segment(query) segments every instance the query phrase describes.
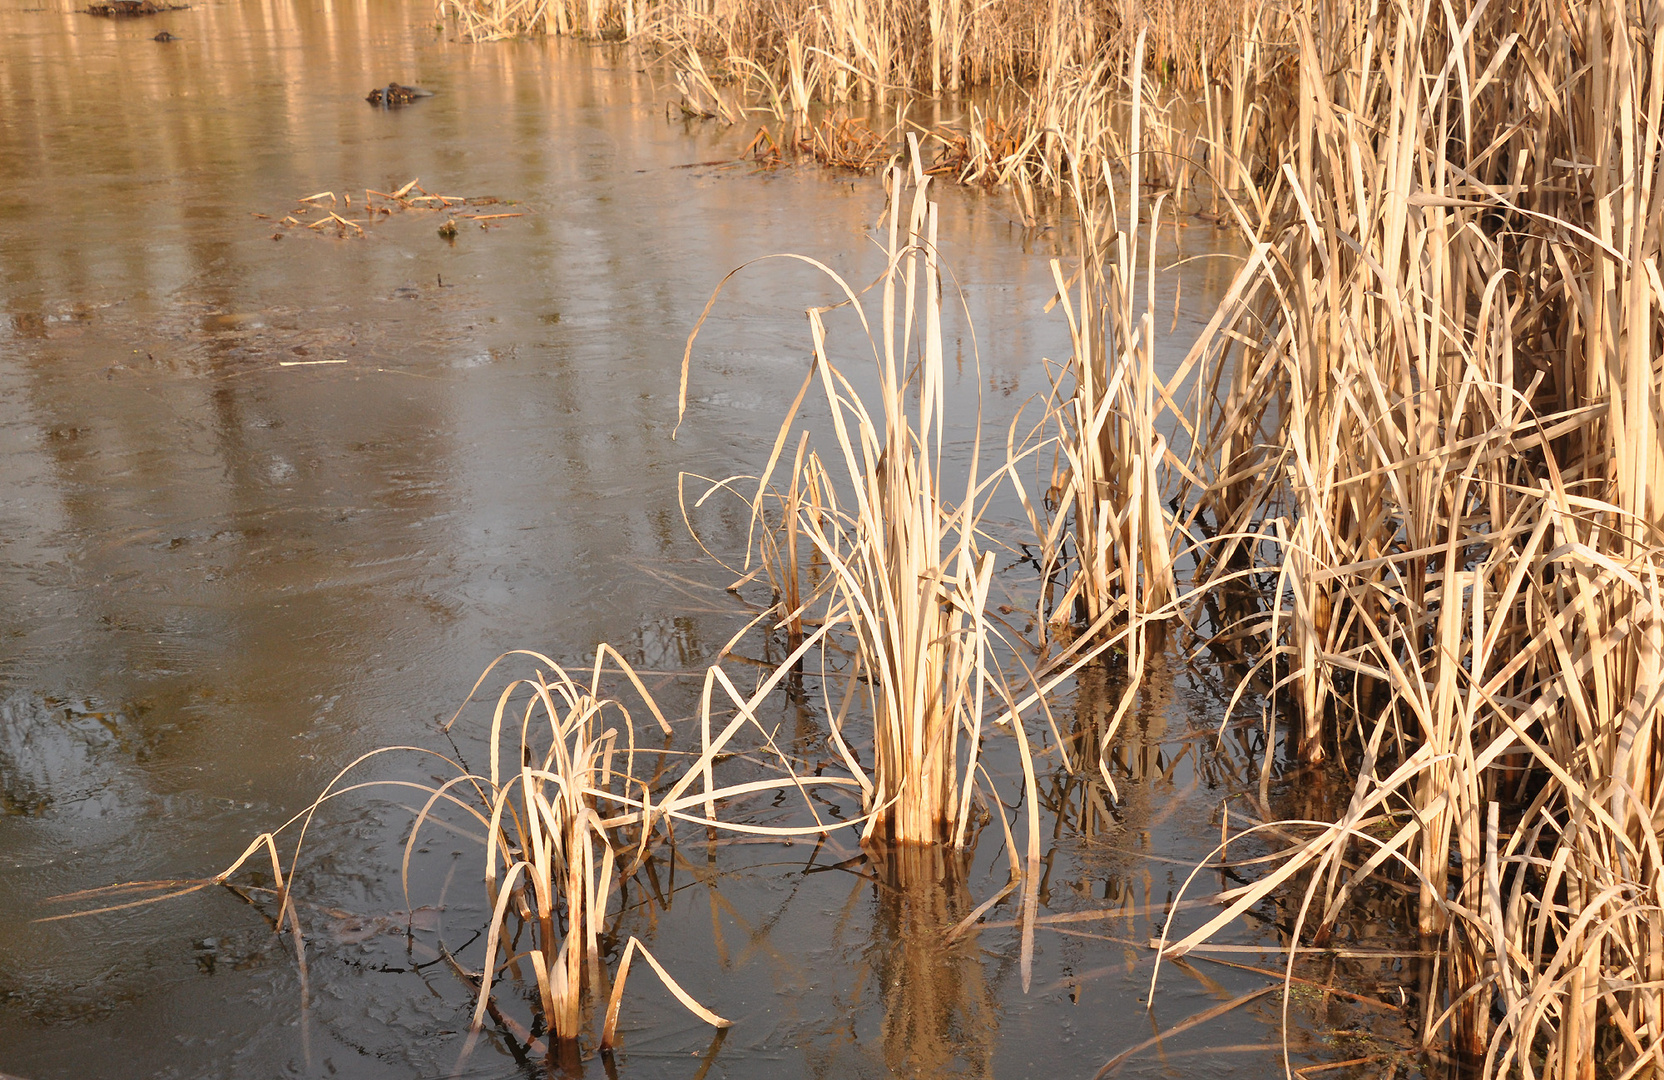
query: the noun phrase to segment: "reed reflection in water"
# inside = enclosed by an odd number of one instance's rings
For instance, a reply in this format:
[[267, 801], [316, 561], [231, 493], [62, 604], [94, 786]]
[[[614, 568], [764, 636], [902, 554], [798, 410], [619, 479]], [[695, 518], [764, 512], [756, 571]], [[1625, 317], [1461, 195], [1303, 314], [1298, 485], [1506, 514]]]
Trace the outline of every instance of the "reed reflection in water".
[[967, 885], [971, 859], [944, 847], [901, 844], [868, 851], [875, 877], [876, 912], [873, 933], [875, 968], [883, 1010], [882, 1031], [883, 1060], [894, 1077], [992, 1077], [998, 1034], [998, 1006], [986, 975], [974, 933], [951, 940], [950, 934], [975, 907]]

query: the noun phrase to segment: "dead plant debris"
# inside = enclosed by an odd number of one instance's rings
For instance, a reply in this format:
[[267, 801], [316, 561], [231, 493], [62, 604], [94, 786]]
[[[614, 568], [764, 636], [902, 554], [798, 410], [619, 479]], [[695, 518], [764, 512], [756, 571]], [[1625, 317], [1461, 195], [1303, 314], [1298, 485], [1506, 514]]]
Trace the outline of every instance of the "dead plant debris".
[[189, 10], [190, 4], [158, 4], [148, 0], [102, 0], [91, 4], [84, 11], [88, 14], [103, 17], [132, 17], [152, 15], [170, 11]]
[[[277, 240], [296, 229], [318, 232], [333, 231], [338, 238], [365, 236], [367, 227], [384, 218], [408, 212], [442, 212], [448, 216], [438, 233], [447, 239], [455, 238], [457, 221], [474, 221], [485, 231], [500, 227], [508, 219], [525, 216], [525, 210], [510, 210], [487, 213], [468, 212], [477, 208], [518, 206], [515, 201], [492, 196], [463, 196], [433, 193], [422, 187], [418, 177], [389, 193], [365, 187], [361, 202], [355, 207], [351, 192], [327, 190], [297, 198], [295, 206], [275, 221], [278, 229], [270, 238]], [[270, 215], [252, 212], [250, 217], [263, 222], [274, 221]]]

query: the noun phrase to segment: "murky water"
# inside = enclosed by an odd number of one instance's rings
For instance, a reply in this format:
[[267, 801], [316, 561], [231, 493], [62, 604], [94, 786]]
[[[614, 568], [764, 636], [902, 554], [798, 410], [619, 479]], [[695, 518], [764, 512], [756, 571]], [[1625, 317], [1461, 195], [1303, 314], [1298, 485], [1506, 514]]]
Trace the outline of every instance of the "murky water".
[[[760, 463], [807, 353], [801, 310], [831, 294], [807, 269], [778, 264], [741, 277], [702, 336], [690, 419], [672, 441], [680, 350], [712, 287], [735, 265], [781, 249], [811, 254], [864, 283], [881, 265], [867, 236], [883, 205], [877, 181], [818, 171], [696, 165], [734, 156], [746, 134], [667, 119], [663, 81], [633, 53], [564, 43], [455, 44], [436, 32], [426, 3], [211, 2], [145, 19], [112, 22], [34, 0], [0, 2], [0, 1069], [27, 1077], [446, 1076], [461, 1046], [471, 991], [393, 930], [403, 810], [365, 799], [321, 819], [298, 888], [309, 925], [306, 1007], [295, 957], [261, 908], [220, 889], [121, 914], [42, 924], [51, 896], [119, 881], [208, 875], [301, 806], [355, 755], [390, 742], [446, 748], [437, 730], [495, 654], [526, 646], [581, 665], [606, 640], [654, 675], [666, 697], [750, 616], [681, 522], [677, 474], [742, 472]], [[623, 919], [696, 995], [739, 1022], [719, 1041], [641, 974], [632, 983], [619, 1076], [1086, 1076], [1156, 1030], [1266, 981], [1233, 968], [1170, 968], [1152, 1014], [1142, 1004], [1161, 907], [1219, 831], [1211, 815], [1251, 748], [1208, 750], [1224, 699], [1208, 676], [1178, 666], [1148, 694], [1122, 758], [1127, 805], [1110, 813], [1093, 786], [1053, 777], [1042, 915], [1067, 917], [1041, 933], [1032, 992], [1019, 992], [1010, 902], [952, 946], [939, 934], [1003, 883], [995, 835], [942, 888], [897, 894], [851, 845], [686, 846], [663, 865], [669, 879]], [[1061, 322], [1044, 314], [1051, 240], [1018, 230], [999, 196], [943, 193], [944, 255], [965, 292], [981, 352], [959, 331], [957, 400], [982, 399], [999, 431], [1066, 346]], [[1123, 1075], [1263, 1075], [1281, 1063], [1274, 996], [1132, 1059]], [[427, 919], [457, 948], [481, 921], [473, 850], [460, 841], [417, 871]], [[357, 229], [306, 225], [418, 178], [423, 192], [469, 197], [447, 242], [440, 212], [406, 208]], [[707, 544], [731, 554], [744, 546], [744, 520], [727, 507], [698, 515]], [[1229, 270], [1204, 261], [1187, 280], [1179, 340]], [[529, 1068], [498, 1038], [468, 1060], [468, 1075], [515, 1076]], [[368, 107], [364, 93], [393, 79], [435, 91], [402, 111]], [[1304, 1051], [1331, 1058], [1347, 1048], [1307, 1037]], [[780, 703], [809, 739], [818, 721]], [[1090, 700], [1064, 714], [1090, 724]]]

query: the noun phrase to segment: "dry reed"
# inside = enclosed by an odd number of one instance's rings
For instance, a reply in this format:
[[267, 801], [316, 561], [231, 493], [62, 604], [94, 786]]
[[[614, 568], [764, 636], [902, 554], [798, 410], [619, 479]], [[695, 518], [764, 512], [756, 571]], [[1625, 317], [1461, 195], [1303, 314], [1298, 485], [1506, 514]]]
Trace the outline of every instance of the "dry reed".
[[[1135, 98], [1129, 135], [1130, 185], [1123, 219], [1114, 188], [1073, 168], [1069, 187], [1074, 196], [1080, 258], [1071, 283], [1060, 259], [1051, 263], [1057, 290], [1052, 303], [1060, 305], [1069, 327], [1072, 350], [1069, 360], [1053, 378], [1058, 398], [1047, 411], [1056, 428], [1056, 462], [1046, 501], [1060, 509], [1046, 525], [1035, 515], [1044, 588], [1039, 616], [1074, 622], [1089, 639], [1113, 634], [1124, 648], [1127, 669], [1134, 673], [1110, 722], [1101, 733], [1098, 764], [1111, 793], [1116, 788], [1101, 760], [1135, 694], [1155, 625], [1176, 613], [1172, 517], [1162, 502], [1170, 456], [1160, 425], [1170, 403], [1167, 388], [1154, 371], [1155, 230], [1163, 200], [1159, 195], [1149, 207], [1148, 235], [1140, 243], [1144, 205], [1141, 163], [1142, 110]], [[1067, 569], [1068, 583], [1060, 597], [1052, 596], [1054, 578]], [[1141, 270], [1148, 289], [1142, 311], [1138, 295]], [[1080, 159], [1065, 145], [1071, 165]]]

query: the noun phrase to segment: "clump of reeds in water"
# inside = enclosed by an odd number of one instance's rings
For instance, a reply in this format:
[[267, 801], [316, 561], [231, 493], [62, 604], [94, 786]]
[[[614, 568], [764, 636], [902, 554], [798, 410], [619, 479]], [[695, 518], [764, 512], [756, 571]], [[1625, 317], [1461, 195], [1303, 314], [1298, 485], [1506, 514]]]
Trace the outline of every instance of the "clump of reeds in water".
[[[980, 436], [975, 436], [963, 482], [948, 499], [943, 451], [946, 380], [941, 323], [943, 302], [936, 236], [936, 207], [926, 196], [928, 178], [914, 138], [909, 164], [891, 170], [884, 273], [877, 285], [880, 311], [871, 319], [854, 287], [822, 264], [804, 258], [829, 276], [845, 301], [807, 311], [814, 363], [782, 423], [770, 459], [746, 495], [761, 531], [759, 556], [775, 587], [779, 622], [800, 637], [808, 620], [821, 642], [835, 634], [852, 659], [846, 670], [827, 674], [843, 684], [842, 697], [831, 704], [833, 742], [862, 787], [870, 837], [901, 844], [965, 843], [973, 809], [974, 777], [990, 708], [1015, 732], [1031, 793], [1034, 781], [1025, 737], [992, 652], [995, 635], [986, 615], [994, 559], [977, 535], [993, 479], [980, 477]], [[826, 314], [845, 305], [864, 330], [876, 380], [875, 400], [867, 402], [827, 349]], [[788, 467], [784, 456], [811, 390], [818, 387], [830, 414], [831, 453], [824, 458], [803, 433]], [[851, 748], [850, 726], [871, 721], [869, 766]], [[685, 357], [682, 395], [685, 403], [689, 360]]]
[[[492, 914], [486, 931], [485, 957], [471, 1032], [481, 1030], [500, 969], [518, 974], [522, 960], [531, 967], [545, 1025], [560, 1044], [573, 1047], [582, 1033], [584, 992], [602, 993], [601, 942], [610, 935], [608, 901], [619, 871], [617, 842], [634, 830], [636, 852], [644, 852], [653, 832], [651, 788], [634, 774], [635, 740], [633, 719], [620, 702], [602, 696], [604, 647], [585, 686], [547, 657], [533, 657], [550, 670], [510, 682], [500, 693], [490, 722], [488, 771], [482, 776], [465, 771], [434, 788], [412, 827], [405, 855], [406, 868], [423, 824], [439, 803], [458, 803], [452, 792], [471, 794], [470, 815], [486, 824], [484, 883]], [[700, 1018], [719, 1027], [729, 1023], [693, 1000], [632, 936], [620, 963], [601, 1039], [602, 1048], [612, 1045], [629, 961], [639, 948], [677, 998]], [[628, 664], [612, 655], [666, 734], [671, 729]], [[673, 802], [656, 808], [662, 814], [677, 808]]]
[[[1071, 354], [1053, 374], [1054, 393], [1047, 412], [1055, 453], [1046, 502], [1058, 511], [1045, 523], [1027, 499], [1036, 529], [1042, 579], [1039, 618], [1069, 625], [1070, 653], [1089, 658], [1114, 645], [1132, 674], [1118, 708], [1101, 734], [1100, 761], [1135, 695], [1154, 627], [1176, 614], [1172, 516], [1164, 504], [1170, 454], [1161, 428], [1172, 398], [1155, 369], [1154, 248], [1164, 197], [1146, 204], [1142, 175], [1142, 107], [1135, 99], [1130, 130], [1130, 180], [1123, 217], [1117, 192], [1106, 176], [1083, 174], [1075, 146], [1065, 143], [1075, 215], [1077, 263], [1070, 274], [1061, 259], [1050, 263], [1057, 289], [1052, 302], [1061, 308], [1070, 332]], [[1106, 769], [1102, 774], [1112, 793], [1115, 787]], [[1140, 276], [1148, 288], [1140, 304]]]
[[1253, 252], [1196, 356], [1206, 358], [1208, 395], [1196, 460], [1195, 528], [1210, 539], [1194, 598], [1210, 639], [1237, 652], [1269, 689], [1292, 754], [1313, 767], [1329, 759], [1353, 777], [1352, 803], [1333, 826], [1301, 828], [1277, 871], [1233, 893], [1228, 908], [1167, 951], [1183, 952], [1277, 889], [1300, 886], [1298, 929], [1323, 944], [1342, 931], [1349, 900], [1377, 880], [1403, 883], [1433, 966], [1421, 1000], [1423, 1038], [1447, 1036], [1490, 1075], [1641, 1076], [1664, 1060], [1664, 858], [1660, 854], [1664, 525], [1659, 358], [1664, 351], [1660, 239], [1664, 208], [1664, 3], [1595, 1], [1575, 4], [1418, 3], [1357, 9], [1300, 29], [1297, 98], [1278, 168], [1260, 193]]

